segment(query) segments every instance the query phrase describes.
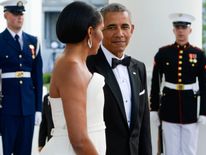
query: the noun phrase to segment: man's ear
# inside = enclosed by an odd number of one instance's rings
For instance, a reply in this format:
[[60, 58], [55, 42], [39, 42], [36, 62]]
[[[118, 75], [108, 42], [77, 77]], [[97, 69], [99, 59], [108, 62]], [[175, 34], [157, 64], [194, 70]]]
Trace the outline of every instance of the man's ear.
[[175, 28], [173, 28], [173, 32], [175, 35]]
[[191, 33], [192, 32], [192, 28], [191, 27], [189, 32]]
[[135, 32], [134, 31], [134, 24], [131, 24], [131, 33]]
[[7, 19], [8, 13], [6, 11], [4, 14], [4, 18]]

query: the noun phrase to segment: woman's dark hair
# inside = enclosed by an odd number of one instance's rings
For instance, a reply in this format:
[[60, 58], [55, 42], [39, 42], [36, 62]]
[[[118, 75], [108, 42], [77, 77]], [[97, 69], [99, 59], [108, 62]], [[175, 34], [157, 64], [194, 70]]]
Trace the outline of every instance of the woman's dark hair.
[[56, 28], [56, 33], [59, 40], [63, 43], [77, 43], [82, 41], [86, 37], [88, 29], [90, 26], [94, 28], [100, 23], [101, 23], [102, 19], [101, 15], [97, 9], [90, 5], [84, 2], [76, 1], [75, 1], [66, 6], [60, 14], [57, 21]]

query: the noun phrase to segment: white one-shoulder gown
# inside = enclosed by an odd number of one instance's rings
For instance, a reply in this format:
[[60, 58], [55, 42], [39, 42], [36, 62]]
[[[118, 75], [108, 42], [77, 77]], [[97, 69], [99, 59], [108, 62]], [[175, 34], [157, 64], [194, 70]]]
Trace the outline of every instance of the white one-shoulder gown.
[[[95, 73], [94, 73], [89, 83], [87, 90], [87, 120], [88, 134], [97, 151], [99, 155], [105, 155], [106, 150], [105, 131], [105, 125], [103, 119], [103, 114], [104, 98], [103, 91], [104, 81], [104, 77], [99, 74]], [[40, 155], [75, 155], [75, 153], [68, 137], [67, 129], [64, 114], [62, 102], [61, 98], [49, 98], [50, 102], [51, 102], [52, 116], [54, 124], [54, 129], [52, 130], [52, 134], [53, 136], [49, 141], [44, 147], [41, 152]]]

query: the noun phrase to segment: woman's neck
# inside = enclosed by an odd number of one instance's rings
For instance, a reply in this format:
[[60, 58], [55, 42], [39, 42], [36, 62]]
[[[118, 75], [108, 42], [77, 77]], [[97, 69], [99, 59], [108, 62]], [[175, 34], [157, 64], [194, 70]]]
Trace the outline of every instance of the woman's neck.
[[65, 50], [65, 54], [67, 54], [80, 58], [84, 63], [86, 60], [88, 55], [88, 51], [87, 48], [84, 47], [82, 43], [78, 43], [76, 44], [66, 44]]

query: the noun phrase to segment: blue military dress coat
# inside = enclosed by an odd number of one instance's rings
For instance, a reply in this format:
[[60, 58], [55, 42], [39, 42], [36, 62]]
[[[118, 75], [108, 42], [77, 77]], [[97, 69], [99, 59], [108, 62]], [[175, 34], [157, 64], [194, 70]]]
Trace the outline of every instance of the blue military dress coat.
[[20, 70], [22, 72], [29, 72], [31, 77], [21, 77], [21, 75], [17, 78], [2, 78], [2, 93], [3, 95], [1, 113], [4, 115], [18, 115], [23, 116], [30, 115], [34, 115], [36, 111], [41, 111], [42, 103], [42, 62], [40, 50], [36, 51], [38, 44], [37, 38], [28, 34], [24, 32], [22, 33], [23, 43], [23, 49], [19, 50], [18, 46], [14, 39], [6, 28], [0, 35], [0, 69], [2, 69], [2, 74], [7, 73], [12, 73], [16, 72], [18, 74]]

